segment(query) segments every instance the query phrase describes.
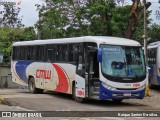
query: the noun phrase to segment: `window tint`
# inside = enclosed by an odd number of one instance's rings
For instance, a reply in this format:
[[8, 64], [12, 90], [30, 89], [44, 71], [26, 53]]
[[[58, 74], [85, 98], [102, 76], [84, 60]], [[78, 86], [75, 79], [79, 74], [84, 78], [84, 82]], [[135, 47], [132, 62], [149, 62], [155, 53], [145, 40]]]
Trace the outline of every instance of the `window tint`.
[[46, 55], [46, 61], [52, 62], [55, 61], [55, 52], [56, 54], [55, 49], [55, 45], [47, 45], [45, 46], [46, 50], [45, 50], [47, 54]]
[[152, 48], [154, 49], [148, 49], [148, 63], [151, 64], [156, 64], [156, 60], [157, 48]]
[[13, 47], [12, 56], [12, 60], [17, 60], [18, 56], [18, 47]]
[[35, 60], [35, 54], [36, 54], [35, 50], [35, 46], [28, 46], [27, 56], [27, 60]]
[[68, 59], [68, 45], [66, 44], [64, 45], [62, 45], [62, 61], [66, 61], [67, 63]]
[[62, 59], [62, 45], [57, 45], [56, 48], [56, 61], [61, 61]]
[[40, 45], [36, 46], [36, 50], [35, 54], [36, 52], [35, 56], [35, 60], [38, 61], [44, 61], [45, 57], [44, 54], [45, 56], [44, 51], [44, 45]]
[[77, 50], [76, 44], [69, 44], [68, 48], [69, 46], [68, 53], [68, 61], [71, 62], [75, 62], [76, 60], [76, 55], [78, 52], [78, 48]]

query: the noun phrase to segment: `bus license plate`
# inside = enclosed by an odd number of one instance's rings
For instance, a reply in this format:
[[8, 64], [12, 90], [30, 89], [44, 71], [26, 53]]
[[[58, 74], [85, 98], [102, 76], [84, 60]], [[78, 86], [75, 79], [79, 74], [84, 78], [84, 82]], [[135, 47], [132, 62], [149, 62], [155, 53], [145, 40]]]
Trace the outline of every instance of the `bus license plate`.
[[131, 93], [124, 93], [123, 96], [127, 97], [131, 96]]

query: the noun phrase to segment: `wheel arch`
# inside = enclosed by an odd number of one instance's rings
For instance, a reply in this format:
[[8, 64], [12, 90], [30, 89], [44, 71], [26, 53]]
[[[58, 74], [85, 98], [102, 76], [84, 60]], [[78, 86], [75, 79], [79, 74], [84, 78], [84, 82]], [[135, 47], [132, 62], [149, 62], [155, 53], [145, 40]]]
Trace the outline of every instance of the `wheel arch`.
[[33, 76], [34, 79], [34, 76], [30, 75], [28, 77], [28, 85], [30, 80]]
[[76, 80], [72, 81], [72, 93], [70, 94], [73, 94], [73, 90], [75, 89], [73, 89], [75, 86], [75, 81]]

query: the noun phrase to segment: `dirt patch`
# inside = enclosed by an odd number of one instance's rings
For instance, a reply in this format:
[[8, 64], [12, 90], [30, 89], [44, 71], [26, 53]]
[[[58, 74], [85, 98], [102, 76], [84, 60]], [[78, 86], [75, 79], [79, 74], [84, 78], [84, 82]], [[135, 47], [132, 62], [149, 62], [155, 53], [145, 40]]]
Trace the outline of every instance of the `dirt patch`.
[[11, 106], [12, 106], [9, 102], [5, 101], [5, 99], [0, 96], [0, 104]]

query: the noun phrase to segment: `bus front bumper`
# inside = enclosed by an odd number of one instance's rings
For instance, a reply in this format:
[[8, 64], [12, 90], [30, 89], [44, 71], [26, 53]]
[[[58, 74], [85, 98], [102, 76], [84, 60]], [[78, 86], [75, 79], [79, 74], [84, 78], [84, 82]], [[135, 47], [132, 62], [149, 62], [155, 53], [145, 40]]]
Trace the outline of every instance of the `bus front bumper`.
[[141, 90], [110, 90], [106, 88], [100, 83], [99, 98], [100, 100], [113, 99], [133, 99], [131, 98], [139, 99], [143, 99], [145, 94], [145, 88]]

